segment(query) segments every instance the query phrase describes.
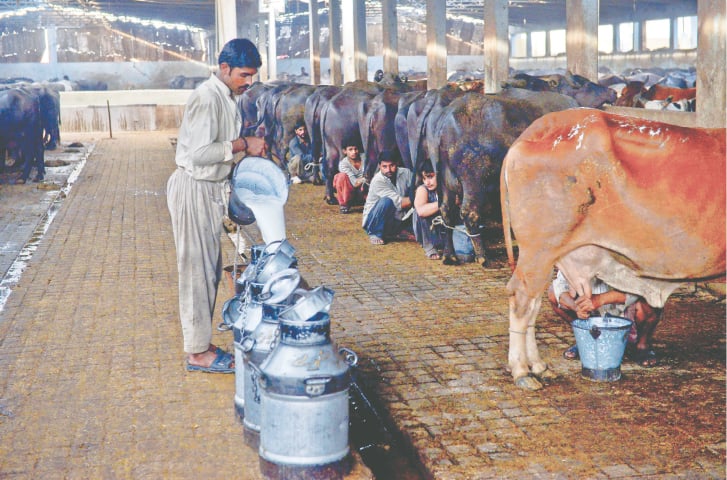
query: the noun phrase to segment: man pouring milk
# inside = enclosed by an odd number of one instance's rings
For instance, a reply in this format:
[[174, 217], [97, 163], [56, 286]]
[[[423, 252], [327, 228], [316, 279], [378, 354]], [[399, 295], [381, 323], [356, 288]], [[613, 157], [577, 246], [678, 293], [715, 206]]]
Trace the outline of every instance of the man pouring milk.
[[[253, 79], [262, 63], [258, 49], [248, 39], [233, 39], [224, 46], [218, 57], [218, 70], [190, 94], [178, 134], [175, 160], [177, 167], [167, 182], [167, 201], [172, 223], [179, 277], [179, 310], [183, 336], [187, 370], [214, 373], [234, 373], [234, 356], [211, 343], [212, 335], [212, 320], [219, 283], [222, 273], [221, 238], [227, 200], [225, 191], [236, 154], [246, 154], [252, 157], [266, 156], [265, 140], [257, 137], [239, 137], [241, 119], [234, 96], [241, 94], [253, 83]], [[282, 207], [278, 213], [256, 212], [255, 197], [262, 193], [259, 172], [252, 176], [245, 176], [244, 185], [253, 189], [243, 200], [253, 211], [266, 243], [285, 238], [284, 219], [279, 218]], [[273, 219], [271, 227], [260, 222], [271, 215]]]

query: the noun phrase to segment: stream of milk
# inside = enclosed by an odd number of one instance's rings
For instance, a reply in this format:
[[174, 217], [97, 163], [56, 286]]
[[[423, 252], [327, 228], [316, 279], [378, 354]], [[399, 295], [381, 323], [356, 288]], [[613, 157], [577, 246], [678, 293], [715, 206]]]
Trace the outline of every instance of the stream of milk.
[[240, 189], [238, 192], [240, 200], [249, 208], [253, 211], [257, 225], [261, 233], [263, 241], [266, 244], [276, 241], [282, 240], [286, 238], [285, 220], [284, 209], [285, 202], [276, 196], [266, 195], [258, 195], [247, 189]]

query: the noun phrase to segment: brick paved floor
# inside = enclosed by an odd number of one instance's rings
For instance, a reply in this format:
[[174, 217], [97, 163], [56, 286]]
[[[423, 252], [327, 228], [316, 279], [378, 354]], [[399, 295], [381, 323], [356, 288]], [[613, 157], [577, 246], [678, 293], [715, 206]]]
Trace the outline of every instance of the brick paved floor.
[[[541, 353], [563, 377], [540, 392], [525, 392], [515, 387], [504, 368], [507, 352], [507, 303], [503, 290], [509, 276], [506, 268], [486, 270], [473, 264], [450, 267], [425, 259], [422, 249], [411, 242], [372, 247], [360, 227], [360, 209], [347, 216], [322, 201], [322, 187], [294, 184], [286, 211], [289, 241], [297, 248], [300, 271], [310, 286], [325, 285], [335, 290], [331, 332], [339, 344], [355, 350], [360, 358], [359, 377], [372, 390], [405, 446], [409, 446], [432, 479], [532, 478], [725, 478], [725, 305], [684, 287], [667, 304], [666, 317], [656, 334], [656, 345], [664, 356], [662, 366], [647, 371], [625, 361], [621, 382], [593, 383], [579, 377], [580, 363], [564, 361], [560, 354], [574, 339], [568, 327], [543, 308], [537, 322]], [[0, 315], [0, 478], [198, 478], [216, 476], [258, 479], [257, 454], [244, 444], [233, 411], [234, 377], [184, 373], [176, 300], [176, 267], [163, 185], [174, 167], [170, 133], [122, 134], [99, 142]], [[260, 241], [254, 225], [242, 229], [248, 245]], [[214, 341], [229, 346], [229, 334], [217, 334]], [[218, 306], [232, 294], [221, 287]], [[227, 241], [224, 254], [231, 262], [233, 246]], [[366, 477], [363, 467], [354, 476]]]

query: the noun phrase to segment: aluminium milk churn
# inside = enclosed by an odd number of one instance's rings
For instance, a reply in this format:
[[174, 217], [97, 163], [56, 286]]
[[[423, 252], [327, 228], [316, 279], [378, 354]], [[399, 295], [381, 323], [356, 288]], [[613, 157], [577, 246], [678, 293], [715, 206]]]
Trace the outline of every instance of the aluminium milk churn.
[[246, 435], [251, 434], [258, 435], [260, 431], [260, 395], [258, 383], [260, 365], [271, 351], [277, 339], [278, 333], [278, 313], [289, 306], [289, 300], [300, 282], [300, 275], [298, 270], [290, 268], [277, 273], [265, 285], [259, 297], [262, 301], [260, 305], [260, 320], [254, 330], [248, 334], [244, 333], [240, 345], [243, 355], [243, 381], [244, 417], [243, 423]]
[[251, 280], [255, 278], [256, 265], [265, 245], [253, 245], [251, 248], [251, 260], [249, 264], [235, 281], [235, 288], [236, 294], [223, 304], [222, 311], [223, 322], [218, 325], [217, 330], [222, 331], [233, 330], [233, 337], [234, 341], [238, 341], [241, 334], [241, 330], [243, 317], [243, 308], [248, 296], [248, 287]]
[[294, 295], [299, 299], [279, 314], [279, 342], [260, 367], [262, 398], [262, 411], [259, 453], [263, 460], [280, 465], [299, 467], [313, 467], [331, 464], [341, 461], [349, 454], [349, 400], [348, 393], [350, 382], [349, 367], [357, 362], [356, 354], [346, 349], [339, 349], [331, 343], [329, 309], [333, 294], [332, 290], [322, 287], [318, 287], [299, 296], [300, 288]]
[[234, 399], [236, 416], [241, 422], [245, 414], [245, 380], [248, 376], [245, 370], [244, 354], [242, 342], [254, 332], [263, 318], [263, 300], [275, 303], [282, 303], [289, 298], [300, 282], [300, 275], [296, 269], [285, 269], [273, 275], [269, 281], [263, 284], [258, 282], [256, 277], [246, 282], [245, 299], [242, 305], [242, 312], [238, 321], [233, 326], [235, 358], [235, 394]]

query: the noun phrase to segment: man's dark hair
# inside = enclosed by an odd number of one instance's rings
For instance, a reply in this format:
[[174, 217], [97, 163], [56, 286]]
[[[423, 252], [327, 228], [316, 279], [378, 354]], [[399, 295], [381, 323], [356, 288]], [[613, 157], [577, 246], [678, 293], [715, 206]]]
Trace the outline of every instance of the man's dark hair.
[[345, 149], [351, 146], [354, 146], [361, 150], [361, 146], [359, 141], [352, 135], [351, 135], [344, 137], [344, 138], [342, 142], [342, 149]]
[[302, 120], [300, 120], [295, 123], [294, 131], [302, 127], [306, 127], [306, 125], [304, 121]]
[[226, 63], [232, 68], [238, 67], [258, 68], [262, 65], [262, 61], [258, 49], [250, 40], [242, 38], [237, 38], [226, 43], [219, 55], [218, 64]]
[[400, 158], [394, 151], [390, 150], [382, 150], [378, 155], [377, 160], [379, 164], [384, 161], [393, 163], [398, 166], [400, 162]]

